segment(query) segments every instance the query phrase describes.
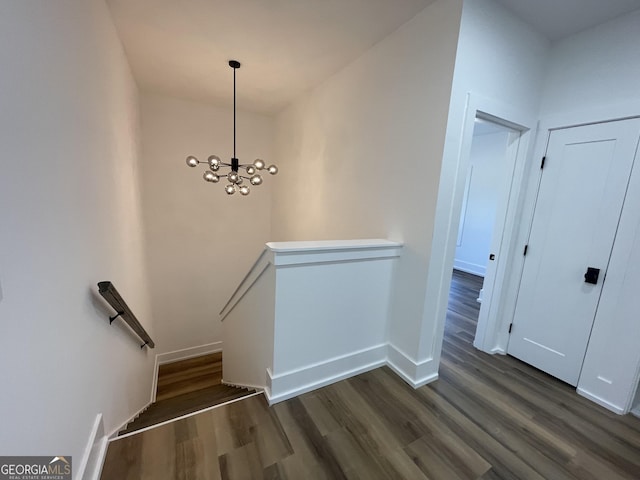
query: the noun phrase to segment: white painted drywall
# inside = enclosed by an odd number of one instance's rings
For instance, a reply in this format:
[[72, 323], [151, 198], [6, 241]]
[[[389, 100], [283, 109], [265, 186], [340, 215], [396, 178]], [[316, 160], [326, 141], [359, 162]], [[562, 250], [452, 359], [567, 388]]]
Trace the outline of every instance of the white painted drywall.
[[640, 10], [570, 37], [554, 44], [547, 67], [540, 113], [542, 118], [557, 114], [586, 111], [632, 102], [637, 102], [640, 96], [640, 21]]
[[[215, 184], [205, 182], [202, 177], [206, 167], [190, 168], [185, 163], [186, 155], [194, 155], [203, 161], [213, 153], [228, 162], [233, 155], [233, 110], [147, 93], [141, 95], [143, 161], [142, 176], [145, 233], [152, 305], [160, 353], [221, 341], [220, 310], [270, 237], [271, 221], [270, 213], [271, 189], [279, 181], [278, 176], [264, 175], [264, 182], [245, 197], [238, 194], [229, 197], [224, 191], [225, 180]], [[251, 163], [258, 157], [269, 163], [276, 163], [272, 152], [273, 120], [265, 116], [239, 111], [237, 117], [237, 155], [241, 163]]]
[[463, 204], [459, 235], [460, 242], [457, 246], [453, 268], [484, 277], [488, 260], [501, 190], [508, 169], [506, 155], [509, 135], [507, 131], [500, 132], [478, 135], [474, 135], [471, 147], [470, 162], [467, 172], [467, 181], [468, 189], [465, 193], [466, 206]]
[[378, 237], [401, 241], [406, 245], [396, 268], [390, 319], [394, 322], [389, 332], [396, 347], [415, 359], [421, 325], [436, 197], [462, 1], [440, 0], [430, 5], [410, 21], [352, 63], [278, 115], [276, 131], [276, 153], [282, 164], [281, 188], [273, 189], [273, 237], [277, 240], [318, 240], [334, 238]]
[[278, 402], [316, 388], [385, 364], [387, 356], [387, 335], [393, 268], [403, 248], [399, 243], [383, 240], [291, 242], [270, 242], [225, 308], [223, 328], [224, 380], [234, 384], [265, 388], [269, 401]]
[[[460, 155], [463, 144], [467, 97], [469, 93], [478, 98], [482, 98], [484, 104], [497, 106], [507, 116], [535, 119], [537, 115], [544, 72], [550, 46], [547, 39], [492, 0], [472, 0], [464, 3], [444, 152], [439, 185], [433, 240], [430, 255], [430, 265], [418, 359], [432, 358], [437, 365], [440, 356], [448, 296], [448, 287], [454, 260], [459, 220], [458, 214], [461, 210], [468, 159]], [[517, 281], [507, 278], [504, 284], [517, 286]]]
[[[621, 116], [640, 115], [640, 10], [585, 31], [554, 44], [550, 57], [542, 100], [541, 117], [546, 127], [559, 127], [584, 122], [609, 120]], [[637, 387], [640, 358], [637, 317], [638, 307], [637, 287], [640, 283], [638, 225], [640, 218], [638, 211], [640, 183], [637, 157], [608, 271], [598, 312], [593, 328], [578, 387], [579, 392], [615, 411], [626, 411], [633, 399], [633, 391]]]
[[223, 370], [223, 381], [237, 385], [264, 389], [267, 385], [267, 369], [272, 368], [274, 351], [274, 328], [276, 293], [275, 269], [271, 262], [271, 257], [266, 249], [260, 256], [253, 269], [240, 285], [238, 291], [233, 295], [225, 309], [222, 322]]
[[110, 433], [150, 400], [154, 352], [140, 348], [140, 342], [117, 321], [110, 327], [108, 317], [112, 312], [97, 293], [96, 282], [110, 279], [154, 338], [146, 285], [138, 171], [138, 121], [137, 90], [107, 8], [102, 0], [69, 0], [50, 2], [27, 0], [0, 3], [0, 149], [2, 154], [0, 181], [0, 268], [4, 298], [0, 306], [0, 381], [2, 385], [0, 450], [3, 455], [71, 455], [78, 468], [97, 414], [103, 413], [105, 432]]

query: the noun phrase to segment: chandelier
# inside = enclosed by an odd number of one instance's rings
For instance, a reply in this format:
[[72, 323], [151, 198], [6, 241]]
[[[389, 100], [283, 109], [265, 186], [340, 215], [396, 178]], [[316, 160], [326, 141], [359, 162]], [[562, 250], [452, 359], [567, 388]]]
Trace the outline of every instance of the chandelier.
[[[263, 160], [257, 159], [251, 164], [240, 164], [238, 158], [236, 158], [236, 71], [241, 65], [237, 60], [230, 60], [229, 65], [233, 70], [233, 158], [231, 158], [231, 163], [222, 162], [218, 156], [214, 155], [210, 155], [206, 161], [200, 161], [197, 157], [191, 155], [186, 158], [186, 162], [189, 167], [196, 167], [200, 164], [207, 164], [210, 168], [204, 172], [203, 177], [206, 182], [217, 183], [225, 176], [229, 183], [224, 187], [227, 194], [232, 195], [237, 192], [245, 196], [251, 192], [248, 183], [256, 187], [264, 182], [260, 172], [264, 170], [273, 176], [279, 171], [276, 165], [267, 166]], [[231, 169], [227, 172], [222, 171], [226, 168]]]

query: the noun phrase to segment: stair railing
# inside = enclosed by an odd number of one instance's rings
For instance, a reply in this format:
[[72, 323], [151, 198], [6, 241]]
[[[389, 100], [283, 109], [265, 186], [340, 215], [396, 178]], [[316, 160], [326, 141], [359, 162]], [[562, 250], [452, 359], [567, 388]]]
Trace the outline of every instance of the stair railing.
[[109, 304], [116, 312], [116, 315], [109, 317], [110, 325], [116, 318], [121, 317], [134, 332], [141, 338], [144, 343], [140, 347], [141, 349], [145, 347], [154, 348], [155, 346], [154, 342], [123, 299], [117, 290], [110, 281], [103, 281], [98, 283], [99, 293]]

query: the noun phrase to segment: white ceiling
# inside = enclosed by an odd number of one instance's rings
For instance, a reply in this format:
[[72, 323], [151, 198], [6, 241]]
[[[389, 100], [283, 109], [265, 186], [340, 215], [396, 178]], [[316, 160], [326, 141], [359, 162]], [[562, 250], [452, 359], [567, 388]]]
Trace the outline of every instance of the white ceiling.
[[[305, 91], [318, 85], [418, 13], [435, 0], [107, 0], [138, 84], [142, 89], [198, 101], [228, 105], [232, 102], [232, 70], [228, 65], [228, 59], [238, 59], [243, 65], [237, 72], [238, 108], [265, 113], [275, 113]], [[640, 7], [640, 0], [497, 0], [550, 39], [558, 39], [623, 14]]]
[[640, 8], [640, 0], [497, 0], [497, 1], [551, 40], [558, 40]]
[[268, 113], [276, 112], [303, 92], [321, 83], [406, 22], [434, 0], [107, 0], [138, 84], [143, 89], [195, 100], [229, 105], [232, 100], [233, 73], [227, 61], [234, 58], [243, 64], [237, 72], [238, 108]]

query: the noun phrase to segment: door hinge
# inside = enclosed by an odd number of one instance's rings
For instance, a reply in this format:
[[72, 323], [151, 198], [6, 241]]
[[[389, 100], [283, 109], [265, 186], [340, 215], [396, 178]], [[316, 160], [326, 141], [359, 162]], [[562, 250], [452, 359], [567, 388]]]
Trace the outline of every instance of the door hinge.
[[528, 251], [528, 244], [526, 245], [525, 246], [523, 251], [523, 255], [526, 256]]
[[545, 164], [546, 160], [546, 156], [543, 156], [541, 162], [541, 164], [540, 169], [544, 169]]
[[508, 333], [510, 334], [512, 332], [513, 324], [512, 322], [509, 326], [509, 328]]

